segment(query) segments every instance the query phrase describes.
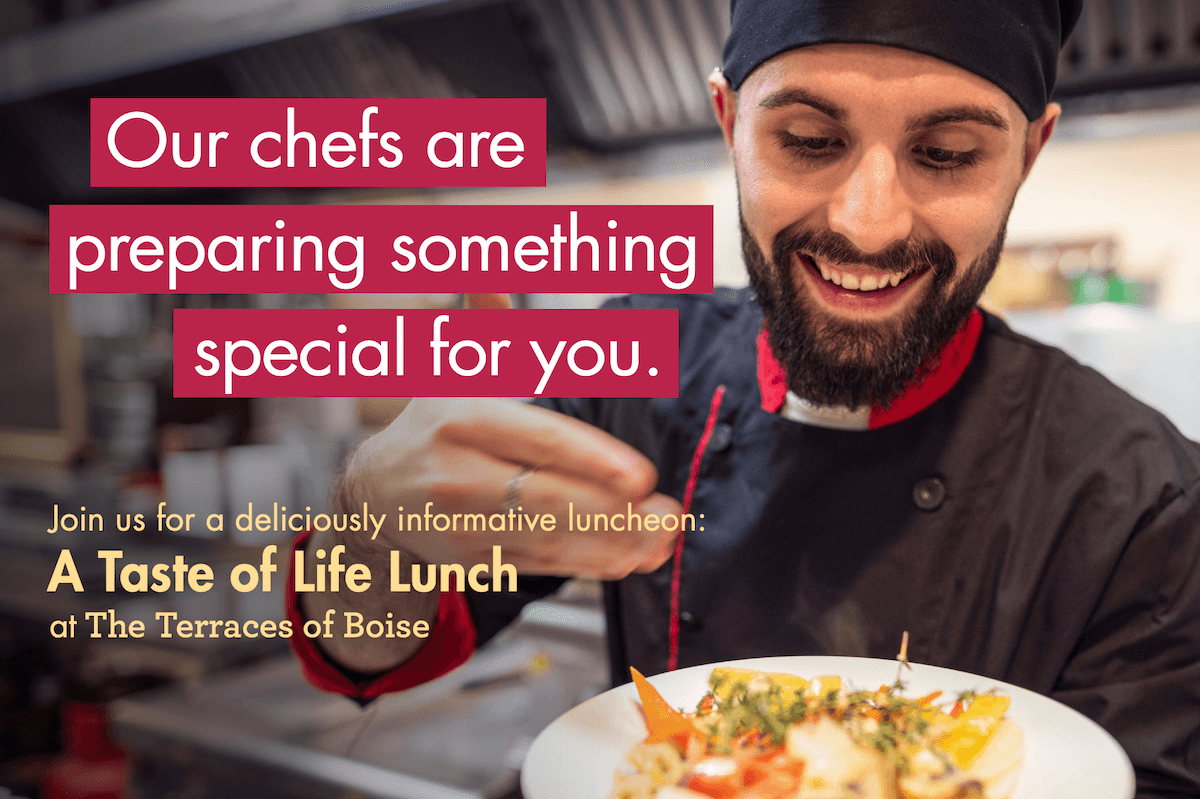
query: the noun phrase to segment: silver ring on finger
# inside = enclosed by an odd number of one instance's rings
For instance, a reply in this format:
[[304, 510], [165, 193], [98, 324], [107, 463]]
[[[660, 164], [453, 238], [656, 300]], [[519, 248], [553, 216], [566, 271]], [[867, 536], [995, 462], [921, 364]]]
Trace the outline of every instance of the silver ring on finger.
[[528, 465], [523, 465], [519, 471], [511, 478], [507, 482], [505, 486], [505, 495], [502, 507], [505, 512], [516, 510], [521, 505], [521, 489], [526, 480], [532, 475], [536, 468]]

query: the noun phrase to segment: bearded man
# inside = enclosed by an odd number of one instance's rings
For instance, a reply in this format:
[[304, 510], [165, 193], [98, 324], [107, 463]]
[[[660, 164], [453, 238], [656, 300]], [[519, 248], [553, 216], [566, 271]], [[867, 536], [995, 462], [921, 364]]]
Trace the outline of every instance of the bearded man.
[[700, 526], [682, 537], [671, 531], [546, 531], [393, 534], [386, 543], [322, 533], [298, 544], [315, 549], [345, 543], [350, 557], [384, 573], [390, 547], [425, 562], [489, 562], [496, 543], [523, 574], [518, 594], [313, 594], [289, 605], [296, 621], [346, 609], [434, 621], [430, 639], [292, 640], [315, 684], [365, 699], [429, 679], [455, 666], [529, 602], [578, 575], [604, 578], [614, 676], [751, 656], [810, 654], [892, 657], [905, 630], [913, 660], [987, 675], [1047, 694], [1092, 717], [1117, 737], [1134, 762], [1141, 796], [1193, 796], [1200, 788], [1200, 450], [1157, 414], [1062, 353], [1017, 335], [975, 305], [999, 258], [1008, 211], [1060, 114], [1050, 98], [1059, 48], [1079, 10], [1068, 0], [735, 0], [724, 68], [711, 79], [712, 103], [736, 169], [745, 257], [753, 290], [707, 297], [628, 298], [622, 306], [679, 308], [680, 390], [678, 399], [551, 401], [548, 409], [500, 401], [414, 401], [390, 427], [365, 443], [348, 463], [338, 500], [346, 507], [436, 505], [441, 512], [492, 513], [519, 503], [527, 513], [564, 513], [569, 501], [581, 513], [678, 513], [685, 504]]

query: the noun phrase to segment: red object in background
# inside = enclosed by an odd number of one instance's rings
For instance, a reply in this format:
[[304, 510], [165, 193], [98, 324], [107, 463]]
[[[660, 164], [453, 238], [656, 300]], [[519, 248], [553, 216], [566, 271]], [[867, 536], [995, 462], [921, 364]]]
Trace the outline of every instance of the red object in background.
[[67, 750], [48, 770], [42, 786], [45, 799], [118, 799], [124, 796], [128, 770], [125, 754], [109, 739], [106, 706], [99, 704], [68, 702], [63, 709], [64, 735]]

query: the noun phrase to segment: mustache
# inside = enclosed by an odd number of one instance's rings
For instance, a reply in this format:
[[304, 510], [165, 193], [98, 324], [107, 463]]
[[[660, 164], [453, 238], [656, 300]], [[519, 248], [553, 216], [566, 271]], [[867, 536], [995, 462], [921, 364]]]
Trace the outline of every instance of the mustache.
[[952, 274], [956, 265], [956, 258], [951, 248], [941, 239], [919, 239], [911, 237], [893, 243], [883, 250], [872, 253], [863, 252], [845, 236], [830, 230], [814, 230], [793, 226], [783, 230], [777, 235], [772, 247], [773, 262], [778, 265], [787, 263], [793, 255], [804, 254], [831, 266], [846, 265], [861, 265], [888, 273], [905, 275], [929, 268], [934, 271], [935, 276]]

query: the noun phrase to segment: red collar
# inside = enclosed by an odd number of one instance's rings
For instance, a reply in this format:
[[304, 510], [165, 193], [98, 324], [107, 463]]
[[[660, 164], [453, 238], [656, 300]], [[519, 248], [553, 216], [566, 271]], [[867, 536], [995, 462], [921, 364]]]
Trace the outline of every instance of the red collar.
[[[888, 408], [872, 407], [870, 411], [868, 429], [877, 429], [907, 419], [928, 407], [947, 393], [964, 373], [976, 349], [983, 328], [983, 315], [977, 307], [948, 344], [936, 357], [932, 371], [922, 381], [910, 383], [903, 394]], [[757, 374], [763, 410], [776, 414], [782, 406], [787, 392], [786, 376], [783, 368], [775, 358], [771, 350], [765, 328], [757, 336]]]

